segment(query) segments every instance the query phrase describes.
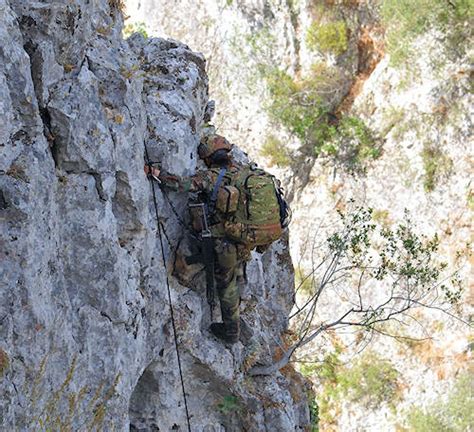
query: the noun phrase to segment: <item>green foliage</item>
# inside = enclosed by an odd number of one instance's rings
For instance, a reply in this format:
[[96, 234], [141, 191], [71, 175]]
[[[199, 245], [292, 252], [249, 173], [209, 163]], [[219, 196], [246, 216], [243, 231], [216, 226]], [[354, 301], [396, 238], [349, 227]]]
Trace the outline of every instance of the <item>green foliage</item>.
[[144, 38], [148, 38], [149, 37], [145, 22], [134, 22], [136, 23], [129, 24], [124, 26], [123, 31], [123, 37], [126, 38], [130, 37], [132, 34], [136, 33], [140, 33]]
[[233, 413], [235, 413], [241, 410], [241, 408], [237, 397], [232, 395], [226, 395], [221, 402], [217, 405], [218, 409], [222, 414], [227, 415]]
[[309, 432], [319, 432], [319, 408], [315, 395], [312, 393], [308, 395], [309, 406], [310, 420], [310, 425]]
[[436, 415], [436, 414], [424, 412], [421, 408], [413, 408], [408, 417], [408, 422], [410, 426], [410, 431], [415, 432], [445, 432], [449, 431]]
[[[300, 152], [306, 157], [328, 156], [352, 173], [364, 171], [367, 163], [380, 155], [380, 150], [373, 134], [361, 119], [335, 114], [344, 96], [344, 83], [346, 79], [340, 69], [323, 62], [315, 62], [307, 74], [295, 77], [275, 66], [274, 59], [276, 40], [270, 28], [265, 27], [242, 38], [235, 38], [232, 43], [233, 49], [242, 60], [242, 64], [253, 64], [252, 69], [247, 80], [247, 84], [251, 92], [260, 87], [260, 80], [265, 80], [268, 97], [265, 104], [266, 110], [273, 121], [293, 135], [301, 142]], [[314, 24], [308, 38], [314, 41], [318, 40], [322, 48], [341, 52], [347, 48], [347, 27], [343, 21], [334, 21], [330, 24], [320, 25]], [[263, 154], [268, 157], [274, 150], [276, 158], [271, 162], [285, 167], [293, 157], [271, 136], [264, 145]], [[334, 33], [337, 37], [337, 44], [329, 36]]]
[[[244, 38], [245, 43], [244, 46], [248, 46], [249, 50], [248, 56], [243, 56], [251, 60], [258, 65], [257, 67], [260, 78], [265, 78], [265, 70], [269, 65], [273, 64], [274, 52], [276, 41], [275, 36], [267, 25], [258, 30], [249, 34]], [[236, 47], [237, 51], [238, 47]]]
[[327, 355], [321, 363], [306, 363], [299, 369], [302, 374], [317, 380], [321, 383], [322, 389], [317, 395], [318, 413], [321, 424], [326, 425], [334, 423], [337, 419], [332, 416], [340, 402], [344, 399], [360, 403], [367, 408], [375, 408], [384, 402], [393, 403], [398, 396], [397, 391], [398, 387], [397, 382], [399, 374], [390, 361], [383, 359], [373, 352], [368, 352], [359, 357], [351, 367], [348, 367], [340, 361], [341, 348], [337, 347], [335, 351]]
[[390, 215], [388, 210], [381, 210], [383, 209], [378, 210], [374, 209], [372, 215], [373, 220], [379, 224], [386, 228], [390, 225]]
[[396, 399], [397, 393], [397, 387], [398, 372], [393, 366], [391, 362], [381, 358], [373, 352], [369, 352], [363, 354], [356, 362], [353, 367], [340, 374], [339, 379], [340, 386], [342, 394], [351, 401], [361, 403], [368, 408], [376, 408], [383, 402], [390, 402]]
[[[340, 285], [346, 298], [351, 295], [348, 286], [354, 281], [358, 281], [352, 290], [354, 297], [347, 300], [351, 305], [338, 321], [330, 328], [334, 329], [358, 326], [369, 336], [376, 331], [394, 336], [400, 325], [400, 320], [407, 312], [420, 307], [444, 309], [442, 299], [456, 306], [461, 300], [461, 287], [455, 276], [450, 284], [446, 275], [446, 264], [437, 260], [439, 242], [436, 235], [432, 238], [416, 234], [416, 228], [406, 213], [405, 219], [389, 227], [379, 227], [373, 221], [373, 209], [360, 207], [347, 212], [339, 211], [342, 226], [327, 240], [328, 251], [324, 256], [338, 261], [338, 267], [334, 269], [335, 280], [344, 280]], [[337, 347], [334, 352], [326, 356], [322, 362], [304, 363], [300, 370], [305, 375], [317, 380], [321, 390], [317, 393], [321, 428], [326, 429], [336, 422], [342, 400], [354, 401], [371, 410], [386, 402], [392, 409], [399, 396], [399, 374], [389, 360], [382, 358], [373, 352], [366, 352], [349, 366], [341, 362], [340, 355], [342, 348]], [[381, 299], [374, 302], [371, 296], [374, 291], [366, 289], [368, 283], [379, 286]], [[330, 286], [335, 287], [326, 267], [314, 275], [320, 280], [326, 277]], [[320, 282], [317, 288], [324, 289], [324, 282]], [[340, 268], [347, 272], [347, 280]], [[396, 327], [388, 328], [389, 323]], [[322, 317], [320, 321], [329, 322]]]
[[291, 156], [287, 148], [276, 136], [270, 135], [265, 141], [261, 148], [260, 153], [262, 156], [268, 158], [270, 162], [270, 166], [276, 165], [280, 167], [288, 167], [291, 163]]
[[361, 119], [351, 116], [347, 116], [342, 118], [331, 134], [331, 138], [322, 147], [322, 151], [335, 159], [336, 164], [340, 164], [350, 172], [363, 171], [369, 161], [377, 159], [381, 154], [381, 149], [373, 133], [365, 124]]
[[335, 351], [326, 355], [322, 362], [312, 363], [305, 363], [301, 366], [300, 371], [304, 376], [316, 379], [321, 383], [323, 389], [317, 392], [318, 416], [319, 424], [326, 425], [334, 423], [336, 419], [332, 416], [333, 408], [339, 403], [340, 395], [340, 390], [338, 386], [339, 382], [339, 372], [343, 366], [339, 358], [341, 351], [341, 347], [336, 347]]
[[[331, 102], [340, 87], [340, 77], [336, 70], [322, 63], [315, 63], [312, 68], [311, 73], [303, 79], [295, 80], [285, 72], [274, 68], [268, 68], [264, 71], [270, 96], [270, 101], [266, 108], [271, 118], [297, 137], [305, 146], [313, 149], [314, 155], [330, 157], [333, 161], [352, 173], [364, 171], [368, 162], [377, 158], [381, 155], [381, 150], [378, 142], [373, 133], [364, 123], [361, 119], [351, 116], [344, 116], [340, 119], [331, 114], [332, 109]], [[276, 143], [271, 141], [268, 145], [267, 155], [270, 150], [270, 144], [276, 147]], [[281, 148], [278, 153], [285, 155]]]
[[[392, 228], [381, 228], [372, 222], [373, 209], [360, 207], [355, 211], [346, 215], [339, 211], [343, 228], [328, 238], [328, 247], [332, 253], [344, 258], [348, 265], [352, 267], [354, 272], [362, 271], [377, 281], [390, 283], [397, 291], [399, 296], [406, 296], [413, 301], [418, 298], [425, 298], [427, 292], [436, 286], [437, 298], [443, 299], [452, 305], [458, 304], [461, 298], [463, 289], [458, 270], [444, 283], [438, 283], [447, 266], [446, 262], [440, 262], [436, 259], [439, 246], [439, 240], [437, 235], [430, 238], [415, 233], [414, 225], [406, 211], [404, 220]], [[390, 314], [390, 307], [375, 310], [368, 310], [360, 324], [367, 328], [385, 320]], [[377, 238], [377, 245], [372, 243]], [[373, 248], [377, 253], [370, 252]]]
[[411, 409], [407, 417], [410, 432], [461, 432], [468, 431], [474, 424], [474, 379], [471, 374], [465, 373], [458, 378], [453, 389], [449, 395], [448, 400], [444, 403], [440, 401], [436, 402], [425, 410], [418, 407]]
[[330, 22], [325, 24], [315, 21], [310, 26], [307, 33], [306, 40], [308, 47], [312, 50], [318, 50], [324, 53], [331, 53], [337, 55], [343, 54], [348, 49], [348, 29], [346, 23], [343, 21]]
[[423, 162], [424, 172], [424, 176], [423, 185], [426, 192], [432, 192], [441, 178], [449, 174], [452, 168], [453, 161], [445, 155], [439, 147], [435, 147], [432, 143], [425, 143], [421, 154]]
[[313, 292], [313, 279], [312, 275], [308, 272], [304, 271], [300, 266], [295, 269], [295, 285], [297, 292], [306, 295], [311, 295]]
[[311, 80], [296, 81], [286, 73], [277, 69], [267, 71], [266, 77], [268, 89], [271, 97], [271, 101], [268, 107], [268, 111], [271, 117], [299, 138], [300, 140], [305, 141], [316, 126], [320, 124], [327, 110], [321, 97], [318, 93], [317, 83]]
[[468, 22], [474, 17], [474, 0], [382, 0], [381, 15], [387, 30], [387, 46], [393, 65], [399, 65], [405, 62], [415, 54], [411, 45], [414, 39], [432, 28], [436, 28], [442, 31], [447, 35], [449, 44], [448, 51], [457, 51], [462, 48], [463, 42], [469, 35], [470, 30]]

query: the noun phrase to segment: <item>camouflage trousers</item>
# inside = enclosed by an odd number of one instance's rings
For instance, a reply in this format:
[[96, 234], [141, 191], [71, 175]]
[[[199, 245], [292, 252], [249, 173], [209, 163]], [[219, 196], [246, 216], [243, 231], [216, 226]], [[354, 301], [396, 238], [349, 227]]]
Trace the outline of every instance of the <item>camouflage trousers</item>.
[[248, 260], [250, 256], [250, 252], [243, 247], [237, 245], [229, 240], [216, 238], [214, 241], [215, 263], [215, 278], [217, 291], [220, 302], [222, 320], [226, 327], [239, 324], [239, 319], [240, 293], [237, 281], [237, 275], [244, 262]]

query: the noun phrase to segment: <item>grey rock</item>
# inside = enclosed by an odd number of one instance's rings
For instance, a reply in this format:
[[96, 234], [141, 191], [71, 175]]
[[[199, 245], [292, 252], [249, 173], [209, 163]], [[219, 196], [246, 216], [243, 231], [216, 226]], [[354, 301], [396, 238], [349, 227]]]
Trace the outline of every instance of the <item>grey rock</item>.
[[[303, 430], [309, 419], [299, 414], [305, 404], [304, 389], [295, 389], [298, 399], [287, 390], [293, 381], [279, 374], [263, 378], [248, 378], [244, 372], [255, 362], [270, 362], [282, 340], [292, 302], [292, 267], [285, 241], [276, 245], [263, 256], [255, 254], [249, 268], [249, 281], [243, 292], [242, 318], [247, 324], [246, 343], [229, 348], [215, 340], [208, 331], [209, 312], [202, 288], [194, 290], [180, 285], [170, 274], [174, 246], [185, 233], [157, 187], [158, 212], [167, 236], [163, 241], [167, 267], [163, 266], [150, 185], [143, 172], [146, 155], [177, 175], [191, 175], [198, 165], [196, 153], [209, 96], [204, 58], [177, 41], [132, 37], [128, 42], [121, 39], [122, 19], [114, 0], [82, 1], [71, 3], [0, 0], [0, 255], [2, 263], [0, 293], [0, 348], [10, 360], [0, 381], [0, 429], [5, 430], [33, 430], [69, 428], [73, 430], [184, 430], [186, 423], [167, 292], [168, 278], [175, 319], [192, 430]], [[186, 196], [173, 195], [175, 207], [185, 217]]]

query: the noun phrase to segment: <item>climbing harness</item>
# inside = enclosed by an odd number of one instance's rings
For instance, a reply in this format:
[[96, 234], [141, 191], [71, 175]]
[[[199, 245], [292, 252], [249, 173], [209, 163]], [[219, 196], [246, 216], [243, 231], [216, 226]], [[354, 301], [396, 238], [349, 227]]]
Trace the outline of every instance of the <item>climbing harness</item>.
[[[183, 374], [182, 369], [181, 360], [177, 338], [177, 333], [171, 296], [171, 292], [168, 274], [166, 266], [166, 260], [163, 241], [163, 232], [168, 240], [169, 241], [159, 216], [158, 211], [158, 207], [153, 179], [150, 179], [154, 205], [156, 218], [161, 250], [162, 260], [165, 271], [167, 289], [170, 311], [170, 315], [172, 324], [175, 348], [177, 356], [178, 366], [185, 409], [188, 432], [191, 432], [190, 418], [185, 390]], [[147, 148], [145, 143], [145, 153], [147, 165], [151, 168], [152, 167]]]

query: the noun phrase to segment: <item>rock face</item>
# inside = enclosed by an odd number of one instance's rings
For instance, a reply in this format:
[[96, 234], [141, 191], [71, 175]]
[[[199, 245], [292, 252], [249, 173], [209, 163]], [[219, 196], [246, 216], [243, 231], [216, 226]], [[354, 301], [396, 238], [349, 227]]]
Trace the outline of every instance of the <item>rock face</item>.
[[[318, 227], [318, 239], [324, 239], [333, 232], [333, 225], [338, 219], [335, 209], [348, 210], [351, 199], [373, 208], [376, 222], [387, 227], [395, 226], [407, 208], [417, 231], [430, 236], [437, 232], [441, 241], [440, 258], [456, 270], [458, 252], [468, 249], [473, 217], [472, 160], [473, 98], [471, 89], [472, 75], [472, 53], [467, 42], [459, 40], [460, 48], [465, 45], [467, 53], [448, 45], [449, 35], [435, 28], [421, 34], [411, 42], [414, 55], [405, 67], [395, 67], [386, 51], [386, 29], [380, 14], [380, 4], [395, 2], [288, 0], [182, 0], [177, 2], [158, 0], [128, 1], [127, 8], [131, 22], [144, 22], [148, 32], [177, 38], [206, 53], [213, 97], [217, 100], [220, 130], [238, 140], [249, 154], [257, 158], [268, 134], [276, 135], [292, 151], [302, 144], [277, 123], [270, 120], [265, 108], [269, 99], [267, 83], [257, 67], [259, 62], [277, 66], [299, 80], [316, 64], [320, 62], [343, 69], [341, 90], [344, 94], [337, 111], [360, 118], [381, 141], [381, 155], [369, 164], [364, 175], [353, 176], [323, 160], [312, 158], [294, 168], [270, 168], [284, 178], [288, 190], [293, 189], [291, 237], [291, 253], [303, 272], [309, 274], [318, 260], [318, 248], [314, 248], [315, 228], [324, 222], [327, 232]], [[406, 413], [415, 406], [428, 405], [447, 393], [457, 375], [466, 368], [466, 358], [472, 358], [469, 329], [464, 325], [435, 314], [420, 314], [428, 333], [433, 336], [433, 346], [427, 344], [424, 350], [408, 349], [394, 340], [377, 338], [372, 345], [375, 351], [391, 361], [403, 377], [403, 395], [397, 403], [396, 415], [388, 405], [370, 409], [357, 403], [346, 403], [343, 409], [332, 409], [331, 416], [336, 414], [338, 430], [393, 430], [406, 426]], [[324, 7], [342, 12], [336, 16], [350, 27], [347, 51], [338, 57], [311, 50], [306, 39], [312, 22], [320, 22]], [[350, 307], [350, 301], [336, 301], [329, 290], [328, 301], [318, 312], [318, 320], [332, 319], [342, 304]], [[473, 303], [473, 293], [468, 264], [462, 268], [461, 275], [471, 293], [466, 295], [464, 317], [468, 322]], [[323, 361], [326, 351], [333, 351], [333, 342], [322, 341], [320, 346], [312, 347], [311, 360]], [[361, 347], [347, 342], [347, 363], [351, 364]], [[325, 391], [315, 375], [317, 394]], [[416, 336], [416, 325], [405, 330]], [[468, 16], [462, 26], [469, 29]]]
[[287, 65], [293, 72], [299, 69], [301, 60], [297, 35], [296, 10], [296, 3], [285, 0], [243, 0], [239, 1], [227, 0], [184, 0], [177, 2], [170, 2], [159, 0], [125, 1], [130, 19], [127, 23], [145, 23], [148, 32], [178, 39], [205, 53], [208, 60], [207, 68], [212, 84], [212, 97], [217, 103], [217, 113], [216, 124], [221, 132], [235, 138], [252, 157], [258, 156], [258, 150], [269, 131], [274, 129], [269, 124], [268, 117], [262, 105], [265, 95], [265, 89], [259, 82], [260, 78], [257, 71], [257, 64], [264, 59], [279, 64]]
[[[304, 383], [291, 371], [266, 377], [249, 377], [245, 372], [256, 363], [270, 363], [282, 345], [293, 297], [292, 266], [286, 242], [279, 242], [263, 255], [255, 254], [248, 266], [248, 282], [242, 289], [243, 342], [227, 348], [207, 333], [210, 317], [201, 280], [192, 289], [182, 286], [169, 274], [175, 246], [185, 234], [162, 193], [157, 189], [158, 210], [166, 235], [163, 240], [168, 269], [163, 266], [150, 185], [143, 172], [145, 145], [150, 158], [178, 175], [192, 175], [198, 164], [196, 151], [208, 97], [204, 58], [176, 41], [135, 37], [122, 41], [120, 2], [115, 0], [63, 2], [48, 1], [0, 0], [0, 210], [2, 267], [0, 293], [0, 424], [1, 430], [129, 430], [152, 431], [187, 430], [167, 293], [167, 277], [170, 284], [192, 431], [278, 431], [303, 430], [310, 424]], [[179, 214], [186, 215], [186, 196], [170, 195]]]

